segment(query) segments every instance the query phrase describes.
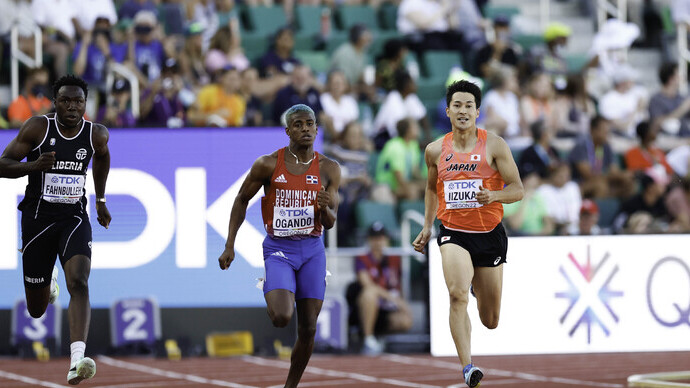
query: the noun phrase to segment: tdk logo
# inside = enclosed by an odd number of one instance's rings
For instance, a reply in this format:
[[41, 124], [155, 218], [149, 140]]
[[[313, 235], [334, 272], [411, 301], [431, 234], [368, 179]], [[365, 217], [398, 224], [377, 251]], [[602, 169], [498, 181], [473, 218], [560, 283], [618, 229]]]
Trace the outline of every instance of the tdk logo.
[[460, 189], [464, 190], [469, 189], [477, 189], [477, 182], [475, 181], [462, 181], [458, 182], [453, 182], [449, 183], [449, 189]]
[[294, 217], [305, 216], [309, 215], [309, 213], [307, 209], [285, 209], [285, 211], [288, 217]]
[[55, 176], [51, 178], [51, 182], [57, 184], [58, 182], [61, 184], [80, 184], [80, 181], [82, 177], [76, 176]]

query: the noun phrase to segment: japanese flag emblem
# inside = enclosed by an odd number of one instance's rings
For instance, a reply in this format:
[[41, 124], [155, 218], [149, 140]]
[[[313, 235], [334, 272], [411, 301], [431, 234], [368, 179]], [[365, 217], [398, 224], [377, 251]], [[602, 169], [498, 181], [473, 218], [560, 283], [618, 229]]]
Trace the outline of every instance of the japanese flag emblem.
[[471, 161], [480, 161], [481, 159], [481, 155], [479, 154], [472, 154], [470, 158]]

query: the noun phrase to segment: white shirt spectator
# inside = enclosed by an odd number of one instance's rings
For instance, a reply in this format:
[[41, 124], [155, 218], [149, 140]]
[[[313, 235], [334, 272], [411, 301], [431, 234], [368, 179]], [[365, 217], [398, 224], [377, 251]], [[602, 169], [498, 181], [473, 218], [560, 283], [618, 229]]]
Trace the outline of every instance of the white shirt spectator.
[[637, 110], [641, 99], [648, 102], [648, 93], [646, 89], [640, 86], [635, 85], [626, 92], [622, 93], [614, 89], [609, 91], [603, 95], [599, 102], [599, 109], [602, 116], [609, 120], [620, 120], [628, 118], [632, 115], [636, 116], [635, 118], [627, 128], [617, 128], [629, 137], [634, 138], [636, 135], [636, 125], [641, 121], [645, 119], [647, 109]]
[[0, 12], [0, 36], [10, 33], [13, 25], [16, 22], [18, 29], [19, 36], [24, 37], [29, 37], [33, 36], [33, 31], [36, 24], [34, 21], [31, 6], [31, 2], [27, 0], [13, 1], [15, 0], [0, 0], [0, 8], [3, 12]]
[[324, 112], [325, 113], [332, 118], [335, 131], [339, 134], [342, 132], [346, 124], [359, 118], [359, 108], [355, 99], [353, 96], [346, 94], [341, 96], [339, 101], [335, 100], [330, 93], [324, 93], [320, 95], [320, 102]]
[[577, 183], [573, 181], [569, 181], [560, 188], [548, 183], [542, 185], [537, 189], [537, 193], [539, 193], [545, 201], [548, 215], [557, 223], [569, 225], [569, 228], [578, 223], [579, 219], [579, 214], [582, 203], [581, 191]]
[[411, 94], [404, 98], [397, 90], [393, 90], [387, 95], [376, 116], [374, 122], [374, 135], [383, 130], [387, 130], [391, 138], [397, 136], [397, 122], [406, 118], [412, 118], [419, 120], [426, 116], [426, 109], [420, 99], [416, 94]]
[[425, 31], [420, 31], [415, 24], [408, 19], [409, 15], [415, 14], [422, 18], [431, 18], [435, 14], [442, 13], [442, 6], [439, 1], [431, 0], [403, 0], [399, 6], [396, 25], [399, 32], [403, 34], [409, 34], [417, 32], [446, 31], [450, 28], [447, 21], [444, 17], [437, 18]]
[[39, 25], [46, 28], [53, 28], [61, 32], [69, 38], [74, 39], [76, 31], [72, 20], [78, 17], [79, 12], [81, 12], [71, 0], [33, 0], [32, 5], [32, 12], [34, 16], [34, 21]]
[[491, 107], [495, 113], [506, 121], [507, 125], [504, 136], [508, 138], [515, 137], [520, 134], [520, 124], [519, 101], [516, 95], [512, 91], [507, 91], [502, 94], [495, 90], [491, 90], [486, 95], [482, 101], [482, 109], [487, 109]]
[[76, 0], [79, 10], [77, 17], [80, 27], [86, 30], [93, 30], [97, 18], [106, 18], [110, 21], [110, 25], [113, 26], [117, 24], [118, 19], [116, 10], [112, 0]]
[[690, 24], [690, 2], [687, 0], [674, 0], [671, 4], [671, 14], [674, 22], [677, 23], [681, 23], [681, 22]]
[[690, 145], [684, 145], [675, 148], [670, 151], [666, 156], [667, 163], [669, 164], [677, 175], [681, 177], [687, 177], [689, 172], [690, 164]]

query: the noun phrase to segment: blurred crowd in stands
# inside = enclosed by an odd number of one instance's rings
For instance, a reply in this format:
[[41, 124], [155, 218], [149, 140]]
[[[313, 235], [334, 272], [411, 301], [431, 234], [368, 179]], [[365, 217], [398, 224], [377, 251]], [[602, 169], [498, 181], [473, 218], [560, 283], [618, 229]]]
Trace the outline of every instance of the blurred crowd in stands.
[[[1, 104], [0, 127], [17, 129], [29, 116], [51, 112], [52, 80], [71, 72], [90, 83], [87, 117], [113, 128], [150, 127], [229, 127], [282, 126], [281, 114], [292, 104], [305, 103], [314, 109], [324, 141], [324, 152], [340, 162], [343, 173], [338, 231], [340, 246], [361, 244], [369, 224], [366, 204], [377, 203], [375, 218], [383, 221], [395, 244], [404, 243], [399, 229], [408, 209], [422, 210], [426, 173], [423, 155], [425, 145], [451, 129], [445, 113], [445, 85], [460, 78], [479, 83], [484, 92], [478, 125], [503, 136], [511, 147], [527, 190], [523, 201], [505, 206], [505, 225], [512, 235], [566, 235], [620, 233], [690, 233], [690, 99], [680, 94], [678, 67], [669, 61], [657, 69], [660, 87], [652, 91], [640, 85], [637, 64], [628, 62], [627, 51], [636, 44], [665, 51], [668, 38], [661, 27], [664, 9], [644, 0], [642, 25], [610, 19], [595, 33], [589, 53], [569, 53], [567, 44], [573, 33], [570, 26], [553, 21], [538, 35], [515, 32], [510, 21], [517, 8], [495, 7], [486, 0], [287, 0], [267, 0], [0, 0], [0, 84], [10, 84], [10, 31], [16, 26], [19, 49], [33, 57], [35, 48], [34, 31], [40, 27], [44, 66], [31, 69], [21, 66], [20, 97]], [[674, 0], [668, 9], [675, 22], [690, 21], [688, 1]]]

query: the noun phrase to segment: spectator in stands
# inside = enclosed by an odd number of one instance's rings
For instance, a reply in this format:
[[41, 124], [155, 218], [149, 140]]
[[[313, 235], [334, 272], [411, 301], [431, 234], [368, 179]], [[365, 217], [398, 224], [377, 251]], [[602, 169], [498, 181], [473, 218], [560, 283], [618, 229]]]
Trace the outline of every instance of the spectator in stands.
[[[222, 67], [229, 64], [235, 67], [239, 72], [251, 66], [242, 49], [238, 34], [234, 34], [230, 26], [225, 26], [218, 29], [211, 40], [209, 50], [206, 55], [206, 60], [222, 63]], [[214, 56], [218, 58], [213, 59]]]
[[218, 20], [218, 25], [221, 26], [229, 25], [233, 23], [239, 23], [239, 17], [237, 9], [235, 7], [235, 0], [215, 0], [216, 15]]
[[513, 67], [517, 66], [520, 59], [521, 49], [518, 45], [511, 41], [510, 20], [503, 16], [499, 16], [493, 21], [494, 35], [494, 40], [480, 49], [477, 53], [475, 59], [475, 67], [482, 78], [488, 78], [492, 72], [503, 64]]
[[356, 100], [349, 92], [349, 84], [344, 72], [336, 69], [331, 71], [328, 76], [327, 83], [327, 88], [325, 92], [321, 94], [320, 101], [325, 114], [331, 118], [333, 125], [325, 129], [332, 129], [333, 132], [326, 133], [331, 140], [336, 139], [343, 130], [346, 124], [359, 118], [359, 108]]
[[514, 235], [535, 236], [553, 235], [555, 228], [555, 224], [549, 215], [546, 202], [542, 195], [537, 190], [541, 184], [541, 179], [537, 173], [532, 173], [522, 178], [524, 189], [524, 198], [520, 201], [508, 204], [503, 204], [504, 212], [504, 220], [506, 228]]
[[412, 327], [413, 319], [409, 306], [401, 293], [401, 257], [384, 254], [384, 249], [390, 244], [390, 239], [386, 230], [382, 223], [376, 222], [368, 228], [368, 252], [364, 255], [358, 256], [355, 261], [355, 269], [357, 280], [349, 285], [346, 291], [346, 297], [350, 311], [350, 322], [360, 327], [364, 339], [362, 353], [370, 355], [380, 354], [383, 350], [383, 344], [376, 339], [375, 334], [402, 332], [408, 331]]
[[613, 79], [621, 65], [628, 65], [627, 58], [627, 51], [640, 33], [639, 27], [636, 24], [623, 22], [617, 19], [608, 19], [599, 29], [594, 38], [589, 52], [590, 62], [588, 65], [588, 80], [587, 85], [589, 94], [598, 99], [611, 88]]
[[162, 42], [158, 37], [161, 33], [155, 13], [148, 10], [142, 10], [137, 13], [134, 19], [134, 35], [129, 35], [129, 60], [134, 62], [136, 68], [140, 73], [140, 82], [144, 85], [159, 78], [165, 57], [164, 47]]
[[10, 125], [8, 121], [4, 118], [2, 114], [0, 114], [0, 129], [9, 129], [10, 127]]
[[458, 29], [457, 9], [459, 5], [458, 1], [440, 0], [402, 0], [398, 8], [397, 27], [398, 31], [405, 36], [408, 46], [419, 55], [427, 50], [448, 50], [459, 51], [464, 49], [462, 34]]
[[125, 79], [117, 78], [114, 82], [110, 91], [108, 101], [99, 109], [96, 120], [106, 126], [112, 128], [130, 128], [136, 126], [136, 120], [129, 106], [131, 99], [131, 87], [129, 82]]
[[493, 132], [506, 139], [522, 135], [519, 101], [516, 94], [519, 87], [517, 78], [517, 74], [514, 68], [506, 66], [501, 66], [492, 73], [490, 79], [491, 89], [485, 96], [482, 101], [484, 116], [483, 128]]
[[339, 188], [340, 202], [338, 209], [338, 239], [339, 245], [351, 245], [356, 243], [356, 236], [352, 232], [356, 227], [355, 206], [359, 201], [368, 199], [372, 180], [368, 173], [369, 163], [373, 146], [364, 134], [362, 126], [358, 121], [354, 120], [347, 123], [334, 142], [325, 144], [325, 153], [338, 162], [341, 168], [341, 180]]
[[121, 19], [134, 19], [137, 13], [143, 10], [150, 11], [157, 15], [157, 6], [155, 1], [151, 0], [126, 0], [121, 6], [118, 11], [119, 17]]
[[599, 110], [602, 116], [611, 121], [613, 129], [616, 133], [624, 136], [630, 138], [634, 137], [636, 125], [646, 118], [648, 111], [648, 94], [645, 88], [634, 84], [638, 76], [637, 71], [628, 65], [621, 65], [617, 69], [613, 76], [614, 88], [603, 95], [599, 101]]
[[663, 131], [672, 134], [677, 134], [684, 137], [690, 136], [690, 96], [682, 96], [679, 91], [680, 86], [677, 63], [664, 63], [659, 70], [659, 79], [662, 85], [661, 90], [652, 96], [649, 103], [649, 119], [655, 125], [659, 125]]
[[655, 179], [649, 175], [643, 174], [639, 180], [640, 192], [622, 203], [620, 210], [613, 223], [614, 231], [618, 233], [629, 233], [633, 234], [646, 233], [657, 233], [669, 231], [672, 218], [668, 211], [664, 202], [664, 196], [666, 183]]
[[534, 72], [528, 81], [527, 88], [527, 93], [522, 96], [520, 102], [520, 113], [522, 120], [524, 126], [528, 128], [535, 122], [539, 120], [543, 120], [547, 130], [555, 133], [558, 123], [558, 116], [555, 107], [555, 96], [553, 86], [549, 75], [542, 72]]
[[554, 221], [556, 233], [560, 235], [568, 234], [568, 231], [577, 226], [582, 199], [580, 189], [577, 183], [571, 180], [571, 175], [570, 166], [566, 163], [560, 163], [551, 169], [548, 178], [538, 189], [539, 193], [545, 201], [549, 217]]
[[45, 67], [30, 69], [27, 74], [21, 94], [8, 106], [8, 117], [11, 127], [18, 128], [23, 124], [23, 122], [36, 115], [42, 115], [52, 111], [53, 107], [50, 97], [49, 74]]
[[290, 77], [291, 83], [278, 91], [273, 103], [273, 113], [272, 117], [274, 124], [280, 125], [282, 116], [287, 109], [296, 104], [305, 104], [314, 110], [318, 125], [322, 127], [332, 125], [332, 120], [324, 114], [320, 101], [320, 93], [315, 87], [315, 81], [309, 67], [305, 65], [298, 64], [292, 72]]
[[383, 202], [393, 202], [399, 200], [417, 200], [423, 198], [426, 182], [426, 169], [422, 167], [423, 157], [418, 139], [420, 132], [419, 123], [414, 118], [403, 118], [398, 122], [396, 131], [397, 135], [385, 143], [377, 161], [375, 180], [378, 185], [374, 199]]
[[205, 125], [218, 127], [239, 126], [243, 125], [246, 108], [246, 102], [240, 94], [241, 81], [239, 72], [231, 65], [227, 65], [223, 68], [218, 70], [215, 74], [214, 79], [214, 83], [204, 86], [200, 91], [194, 104], [188, 113], [188, 120], [194, 125], [201, 126]]
[[690, 145], [681, 145], [671, 150], [666, 156], [667, 161], [669, 165], [673, 168], [675, 175], [681, 178], [690, 180]]
[[3, 12], [0, 12], [0, 63], [4, 63], [3, 57], [6, 53], [5, 47], [9, 47], [10, 43], [10, 34], [13, 27], [16, 27], [18, 32], [18, 41], [19, 49], [31, 57], [35, 56], [34, 31], [37, 25], [33, 18], [31, 0], [0, 0], [0, 8]]
[[458, 28], [462, 30], [464, 42], [468, 50], [475, 52], [486, 44], [485, 27], [491, 23], [483, 18], [477, 2], [474, 0], [459, 0], [459, 5], [457, 8], [457, 12]]
[[408, 50], [403, 40], [395, 38], [389, 40], [385, 43], [381, 54], [376, 60], [375, 86], [387, 93], [396, 89], [395, 73], [405, 69], [405, 60]]
[[545, 44], [545, 50], [535, 54], [536, 60], [535, 67], [540, 71], [550, 75], [554, 86], [558, 90], [563, 90], [567, 84], [566, 78], [568, 74], [568, 68], [567, 63], [563, 56], [566, 47], [568, 43], [568, 39], [573, 30], [567, 25], [557, 22], [551, 22], [546, 28], [543, 35]]
[[78, 15], [81, 11], [78, 5], [70, 0], [32, 0], [32, 12], [34, 20], [43, 30], [43, 51], [53, 57], [53, 68], [56, 78], [62, 77], [67, 74], [68, 66], [68, 59], [74, 45], [76, 35], [77, 19]]
[[219, 27], [219, 22], [216, 13], [216, 4], [214, 0], [187, 0], [185, 3], [187, 20], [192, 23], [198, 23], [203, 27], [202, 38], [202, 44], [205, 50], [207, 49], [212, 38], [216, 33]]
[[367, 52], [372, 40], [372, 35], [368, 28], [363, 24], [356, 24], [350, 28], [349, 35], [349, 40], [336, 49], [331, 58], [330, 68], [339, 70], [343, 72], [356, 94], [365, 90], [364, 73], [367, 62]]
[[578, 223], [572, 226], [568, 233], [571, 235], [598, 235], [603, 234], [603, 230], [598, 226], [599, 216], [599, 207], [592, 199], [584, 199], [580, 209]]
[[540, 120], [533, 123], [530, 127], [532, 135], [533, 143], [521, 152], [517, 165], [521, 176], [526, 176], [532, 173], [537, 173], [543, 180], [551, 175], [552, 170], [556, 168], [560, 162], [560, 157], [557, 150], [551, 145], [552, 135], [550, 131], [546, 128], [543, 121]]
[[417, 85], [408, 72], [404, 70], [399, 70], [396, 74], [396, 89], [387, 94], [376, 115], [373, 126], [375, 133], [374, 143], [377, 149], [381, 149], [386, 142], [397, 135], [397, 125], [399, 121], [409, 117], [420, 122], [424, 129], [426, 139], [430, 138], [430, 125], [426, 116], [427, 110], [417, 95]]
[[78, 22], [76, 25], [78, 34], [81, 38], [85, 32], [96, 28], [96, 24], [99, 19], [105, 19], [109, 22], [108, 26], [113, 26], [118, 22], [118, 18], [113, 0], [76, 0], [74, 2], [78, 8], [78, 12], [76, 14], [76, 19]]
[[259, 60], [259, 71], [262, 78], [271, 77], [277, 74], [290, 74], [293, 70], [300, 62], [293, 55], [294, 44], [293, 31], [288, 27], [284, 27], [277, 30], [273, 39], [272, 44], [267, 53]]
[[166, 60], [161, 73], [161, 77], [152, 83], [150, 88], [143, 93], [141, 100], [140, 115], [144, 124], [151, 127], [162, 127], [177, 128], [182, 127], [185, 121], [185, 111], [184, 106], [179, 96], [180, 91], [184, 88], [184, 83], [179, 65], [173, 58]]
[[185, 82], [195, 90], [197, 90], [210, 82], [210, 75], [205, 66], [205, 60], [201, 34], [203, 30], [202, 24], [192, 23], [186, 28], [185, 40], [181, 55], [179, 57], [179, 62]]
[[126, 59], [128, 46], [112, 42], [111, 37], [111, 26], [110, 21], [106, 18], [97, 18], [93, 30], [85, 30], [81, 41], [77, 43], [73, 56], [73, 70], [74, 74], [81, 77], [89, 84], [94, 85], [103, 91], [108, 68], [110, 62], [122, 63]]
[[260, 126], [264, 125], [263, 110], [264, 103], [261, 100], [254, 92], [254, 87], [259, 81], [258, 69], [252, 67], [248, 67], [241, 72], [241, 83], [240, 94], [246, 102], [245, 123], [246, 126]]
[[589, 131], [590, 122], [596, 113], [596, 108], [593, 100], [587, 93], [585, 77], [581, 74], [570, 74], [567, 78], [567, 83], [563, 92], [558, 94], [555, 101], [555, 107], [557, 118], [557, 136], [562, 137], [576, 137], [586, 135]]
[[628, 150], [624, 156], [626, 170], [643, 172], [649, 169], [658, 169], [657, 173], [661, 173], [670, 177], [673, 173], [671, 166], [667, 163], [664, 151], [654, 144], [658, 133], [658, 129], [655, 125], [650, 125], [648, 121], [643, 121], [637, 124], [636, 131], [640, 144], [637, 146]]
[[674, 185], [669, 191], [665, 198], [665, 204], [670, 214], [674, 214], [676, 231], [674, 232], [682, 233], [686, 233], [690, 232], [690, 180], [686, 179], [682, 179], [679, 183]]
[[632, 176], [629, 172], [621, 170], [616, 161], [616, 157], [609, 143], [610, 123], [606, 118], [597, 115], [592, 119], [591, 124], [590, 135], [579, 138], [570, 153], [569, 158], [575, 180], [580, 184], [584, 197], [593, 198], [606, 197], [610, 195], [619, 198], [627, 198], [632, 191]]

